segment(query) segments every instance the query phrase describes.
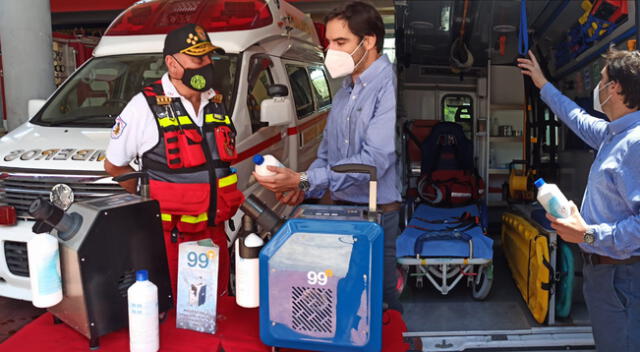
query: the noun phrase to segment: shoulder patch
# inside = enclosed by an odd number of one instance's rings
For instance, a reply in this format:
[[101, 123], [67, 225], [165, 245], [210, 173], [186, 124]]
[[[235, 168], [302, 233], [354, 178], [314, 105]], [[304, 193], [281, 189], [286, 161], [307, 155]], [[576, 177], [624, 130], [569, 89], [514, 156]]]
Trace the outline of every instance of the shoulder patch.
[[118, 139], [122, 134], [127, 124], [121, 117], [117, 117], [119, 118], [116, 118], [115, 123], [112, 129], [111, 135], [111, 139]]

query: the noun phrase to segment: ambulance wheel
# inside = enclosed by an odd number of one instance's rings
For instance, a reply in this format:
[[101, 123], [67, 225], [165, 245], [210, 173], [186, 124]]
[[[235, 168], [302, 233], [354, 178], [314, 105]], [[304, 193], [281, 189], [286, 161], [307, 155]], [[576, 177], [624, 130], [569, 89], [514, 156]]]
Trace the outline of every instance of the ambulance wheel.
[[490, 293], [492, 288], [493, 278], [493, 264], [482, 266], [478, 272], [478, 276], [473, 277], [472, 286], [472, 295], [475, 300], [481, 301], [486, 299]]
[[229, 252], [229, 270], [230, 268], [229, 280], [228, 295], [231, 296], [235, 296], [236, 294], [235, 290], [236, 286], [235, 281], [235, 242], [233, 242], [228, 246], [230, 247]]

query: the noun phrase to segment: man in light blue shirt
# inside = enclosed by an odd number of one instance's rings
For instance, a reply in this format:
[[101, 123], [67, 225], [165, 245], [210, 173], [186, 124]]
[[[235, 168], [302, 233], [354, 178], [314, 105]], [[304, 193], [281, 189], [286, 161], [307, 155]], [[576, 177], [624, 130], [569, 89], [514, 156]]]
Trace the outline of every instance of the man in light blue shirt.
[[354, 1], [334, 10], [326, 18], [326, 37], [329, 42], [325, 65], [333, 78], [346, 76], [340, 89], [335, 95], [316, 159], [307, 171], [298, 173], [286, 168], [268, 167], [277, 174], [273, 176], [254, 175], [263, 186], [275, 192], [280, 201], [292, 205], [299, 204], [305, 196], [309, 198], [320, 198], [329, 190], [334, 201], [344, 204], [367, 204], [369, 199], [368, 175], [362, 174], [342, 174], [331, 171], [331, 166], [354, 163], [376, 166], [378, 185], [377, 203], [379, 209], [383, 212], [382, 225], [385, 231], [384, 268], [384, 300], [390, 308], [403, 311], [397, 297], [396, 274], [395, 241], [399, 231], [399, 213], [401, 197], [398, 187], [396, 147], [396, 77], [392, 65], [386, 55], [381, 55], [384, 36], [384, 25], [378, 12], [370, 4]]
[[594, 109], [607, 115], [608, 121], [591, 116], [572, 101], [563, 95], [545, 79], [533, 54], [529, 53], [530, 59], [518, 59], [523, 74], [530, 76], [537, 87], [541, 89], [541, 98], [564, 123], [586, 143], [598, 152], [591, 168], [581, 210], [572, 203], [572, 216], [562, 219], [557, 219], [547, 215], [552, 222], [552, 226], [565, 241], [579, 244], [585, 263], [583, 270], [584, 283], [583, 290], [593, 328], [597, 351], [640, 351], [640, 161], [640, 72], [640, 53], [636, 52], [611, 50], [605, 55], [606, 63], [600, 83], [594, 90]]

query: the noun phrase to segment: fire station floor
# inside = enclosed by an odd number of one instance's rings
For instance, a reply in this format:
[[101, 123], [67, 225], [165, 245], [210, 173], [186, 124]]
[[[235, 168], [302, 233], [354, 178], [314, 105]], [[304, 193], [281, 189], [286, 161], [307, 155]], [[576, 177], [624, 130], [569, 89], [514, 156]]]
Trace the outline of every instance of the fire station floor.
[[[475, 301], [471, 295], [471, 288], [466, 286], [466, 282], [462, 280], [447, 295], [443, 295], [433, 287], [428, 280], [424, 278], [424, 287], [418, 289], [415, 284], [415, 279], [408, 279], [408, 285], [400, 297], [404, 310], [403, 317], [410, 332], [439, 331], [515, 330], [526, 329], [543, 326], [534, 320], [513, 280], [498, 239], [494, 237], [494, 279], [492, 291], [484, 301]], [[565, 326], [588, 325], [588, 316], [584, 302], [575, 301], [575, 297], [580, 295], [575, 294], [570, 319], [557, 319], [557, 325]], [[581, 282], [577, 287], [581, 290]]]
[[31, 302], [0, 297], [0, 343], [8, 338], [13, 334], [46, 311], [47, 310], [34, 307]]

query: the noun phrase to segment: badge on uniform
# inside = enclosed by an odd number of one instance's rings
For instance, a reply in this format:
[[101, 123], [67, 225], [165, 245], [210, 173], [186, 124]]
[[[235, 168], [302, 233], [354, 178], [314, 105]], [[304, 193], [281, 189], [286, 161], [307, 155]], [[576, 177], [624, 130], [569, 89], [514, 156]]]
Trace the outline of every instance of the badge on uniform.
[[127, 124], [121, 117], [117, 117], [119, 118], [116, 118], [115, 123], [112, 129], [111, 138], [114, 139], [118, 139], [122, 134]]
[[222, 103], [223, 99], [223, 95], [221, 94], [216, 94], [212, 99], [211, 97], [211, 101], [215, 103]]

